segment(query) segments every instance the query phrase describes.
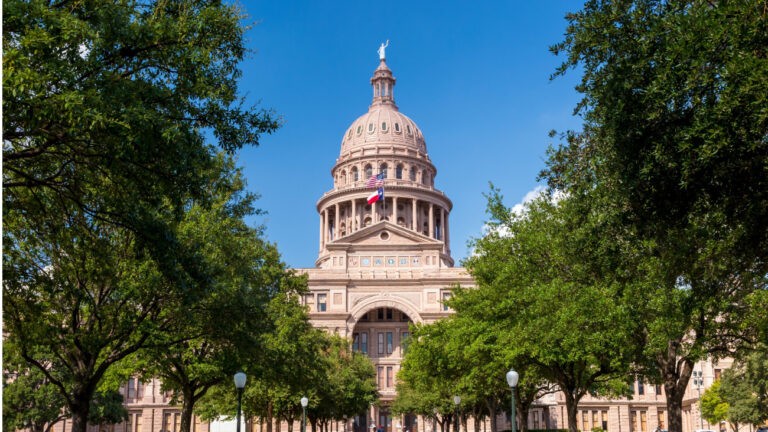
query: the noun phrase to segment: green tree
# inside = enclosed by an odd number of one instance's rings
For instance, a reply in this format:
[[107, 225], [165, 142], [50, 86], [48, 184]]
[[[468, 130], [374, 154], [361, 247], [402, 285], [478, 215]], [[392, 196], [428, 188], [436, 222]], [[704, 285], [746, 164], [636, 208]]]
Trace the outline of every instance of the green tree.
[[728, 418], [729, 404], [723, 400], [721, 392], [720, 393], [721, 384], [721, 380], [716, 380], [704, 393], [701, 398], [701, 409], [702, 415], [710, 424], [718, 424]]
[[492, 190], [489, 199], [490, 228], [486, 235], [475, 242], [475, 254], [466, 260], [465, 265], [477, 282], [478, 289], [461, 291], [453, 304], [457, 315], [489, 323], [501, 337], [498, 343], [508, 348], [508, 358], [524, 359], [536, 368], [540, 377], [556, 384], [565, 395], [569, 427], [574, 432], [577, 424], [577, 404], [586, 393], [609, 395], [625, 394], [632, 350], [632, 323], [629, 312], [617, 300], [621, 297], [623, 285], [611, 271], [610, 261], [616, 256], [612, 252], [617, 246], [612, 240], [602, 237], [603, 216], [582, 207], [584, 203], [566, 198], [556, 200], [549, 196], [542, 196], [526, 206], [522, 214], [516, 214], [506, 207], [498, 190]]
[[208, 186], [216, 195], [209, 206], [191, 205], [179, 227], [179, 240], [184, 244], [197, 244], [203, 261], [208, 269], [210, 289], [189, 308], [177, 311], [180, 316], [165, 342], [154, 345], [140, 354], [146, 365], [144, 375], [161, 378], [164, 391], [173, 392], [172, 402], [181, 404], [181, 432], [187, 432], [191, 429], [194, 406], [213, 386], [222, 383], [231, 384], [232, 375], [254, 358], [261, 348], [263, 334], [271, 329], [265, 307], [275, 295], [295, 294], [294, 288], [301, 285], [281, 261], [276, 247], [264, 241], [260, 230], [248, 227], [243, 218], [254, 213], [252, 205], [254, 197], [246, 193], [241, 175], [228, 158], [222, 158], [222, 178]]
[[[211, 278], [198, 244], [186, 244], [178, 238], [179, 226], [190, 200], [203, 204], [214, 196], [206, 189], [216, 176], [215, 148], [204, 141], [208, 131], [221, 148], [231, 153], [246, 144], [256, 144], [260, 135], [278, 127], [271, 114], [245, 107], [237, 95], [238, 64], [245, 54], [241, 12], [235, 7], [213, 1], [169, 2], [56, 2], [11, 0], [3, 3], [3, 160], [3, 230], [4, 320], [9, 337], [27, 363], [41, 371], [64, 398], [76, 432], [85, 432], [91, 402], [108, 370], [154, 341], [153, 337], [173, 329], [178, 315], [171, 312], [187, 308], [208, 290]], [[38, 356], [42, 351], [57, 356], [52, 363]]]
[[552, 187], [587, 200], [597, 193], [602, 213], [615, 215], [608, 235], [632, 245], [621, 252], [630, 265], [616, 266], [616, 274], [632, 274], [637, 283], [629, 285], [624, 300], [638, 326], [634, 345], [644, 347], [635, 364], [652, 380], [664, 383], [671, 432], [682, 431], [682, 399], [696, 361], [708, 355], [716, 358], [729, 355], [754, 343], [757, 329], [765, 327], [765, 314], [756, 322], [746, 322], [753, 304], [764, 302], [768, 263], [768, 177], [765, 170], [768, 159], [768, 109], [768, 56], [764, 47], [768, 44], [768, 2], [761, 0], [740, 0], [723, 2], [636, 0], [607, 1], [589, 0], [580, 12], [569, 14], [565, 40], [552, 48], [567, 57], [555, 76], [577, 67], [584, 74], [577, 88], [584, 96], [576, 110], [584, 117], [583, 131], [566, 133], [566, 142], [551, 152], [547, 170], [543, 173]]
[[[22, 359], [15, 344], [6, 340], [3, 344], [3, 406], [2, 425], [4, 430], [12, 430], [29, 429], [33, 432], [50, 432], [53, 426], [61, 420], [68, 417], [65, 400], [60, 393], [37, 368], [31, 367]], [[46, 356], [52, 361], [54, 356]]]

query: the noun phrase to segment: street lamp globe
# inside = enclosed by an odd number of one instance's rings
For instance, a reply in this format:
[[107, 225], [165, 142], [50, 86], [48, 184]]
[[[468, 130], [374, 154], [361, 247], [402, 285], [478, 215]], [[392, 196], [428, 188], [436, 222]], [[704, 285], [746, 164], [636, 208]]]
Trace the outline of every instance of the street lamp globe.
[[507, 373], [506, 375], [506, 379], [508, 383], [509, 387], [514, 388], [517, 386], [519, 378], [519, 374], [514, 369], [510, 369]]
[[236, 388], [239, 389], [243, 389], [246, 383], [246, 374], [241, 371], [234, 374], [234, 383]]
[[304, 409], [305, 408], [308, 406], [308, 398], [306, 397], [302, 397], [300, 400], [301, 405]]
[[453, 400], [455, 405], [459, 405], [461, 401], [461, 400], [460, 396], [457, 395], [453, 397]]

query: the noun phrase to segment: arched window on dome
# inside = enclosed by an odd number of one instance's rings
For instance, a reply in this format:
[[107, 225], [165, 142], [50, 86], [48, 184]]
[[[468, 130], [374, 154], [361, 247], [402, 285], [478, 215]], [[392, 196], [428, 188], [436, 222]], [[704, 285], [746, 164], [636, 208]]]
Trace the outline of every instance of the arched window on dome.
[[400, 133], [401, 131], [401, 129], [399, 123], [396, 123], [395, 122], [394, 127], [396, 133]]
[[386, 163], [382, 163], [379, 167], [379, 173], [381, 174], [383, 179], [389, 178], [387, 176], [388, 166]]
[[365, 178], [367, 179], [371, 177], [372, 175], [372, 166], [369, 164], [367, 164], [364, 169], [365, 171]]
[[353, 167], [351, 170], [351, 175], [354, 182], [356, 182], [359, 180], [359, 176], [358, 169], [357, 167]]
[[422, 173], [422, 183], [427, 186], [429, 186], [430, 182], [429, 180], [430, 180], [428, 172], [425, 169]]
[[410, 170], [409, 171], [409, 177], [411, 181], [416, 181], [416, 177], [417, 169], [415, 166], [411, 166]]
[[402, 164], [398, 164], [396, 167], [396, 179], [402, 179], [403, 177], [403, 166]]
[[341, 183], [342, 185], [346, 185], [347, 183], [347, 178], [346, 171], [344, 170], [342, 170], [341, 175]]

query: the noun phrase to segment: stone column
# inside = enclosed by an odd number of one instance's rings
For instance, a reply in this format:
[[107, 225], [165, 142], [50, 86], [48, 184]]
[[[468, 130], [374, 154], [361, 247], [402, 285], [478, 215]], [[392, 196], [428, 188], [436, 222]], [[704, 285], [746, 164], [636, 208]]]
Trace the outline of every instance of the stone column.
[[356, 206], [356, 200], [352, 198], [351, 202], [352, 210], [352, 219], [351, 226], [349, 230], [350, 234], [355, 231], [357, 230], [357, 226], [359, 226], [357, 219]]
[[334, 240], [338, 238], [340, 234], [340, 213], [339, 209], [340, 209], [339, 203], [335, 203], [335, 209], [334, 230], [334, 235], [332, 239], [330, 240]]
[[429, 231], [428, 235], [430, 238], [434, 238], [434, 204], [430, 202], [429, 207], [429, 222], [428, 220], [429, 226]]
[[395, 196], [393, 196], [392, 201], [392, 216], [393, 220], [390, 222], [394, 222], [392, 223], [397, 224], [397, 197]]
[[324, 241], [323, 234], [324, 223], [323, 221], [324, 217], [323, 216], [323, 211], [321, 210], [319, 214], [319, 251], [322, 251], [323, 249], [324, 244], [323, 239]]
[[412, 198], [412, 229], [417, 232], [418, 232], [417, 213], [417, 202], [416, 198]]
[[440, 210], [440, 214], [441, 220], [440, 218], [441, 226], [441, 239], [444, 243], [443, 252], [446, 252], [446, 240], [445, 242], [446, 237], [445, 222], [445, 209], [441, 205]]
[[450, 246], [449, 237], [449, 223], [448, 225], [449, 213], [447, 209], [446, 209], [444, 213], [444, 218], [445, 218], [443, 222], [444, 226], [445, 247], [446, 253], [450, 255], [450, 249], [449, 244]]

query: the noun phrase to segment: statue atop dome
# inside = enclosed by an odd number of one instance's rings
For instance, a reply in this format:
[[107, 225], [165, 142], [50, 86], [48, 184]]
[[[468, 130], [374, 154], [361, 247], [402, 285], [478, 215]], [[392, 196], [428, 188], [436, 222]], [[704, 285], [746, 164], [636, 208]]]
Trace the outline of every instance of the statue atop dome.
[[385, 50], [388, 46], [389, 44], [389, 40], [387, 40], [386, 43], [382, 43], [378, 49], [378, 52], [380, 60], [385, 60]]

